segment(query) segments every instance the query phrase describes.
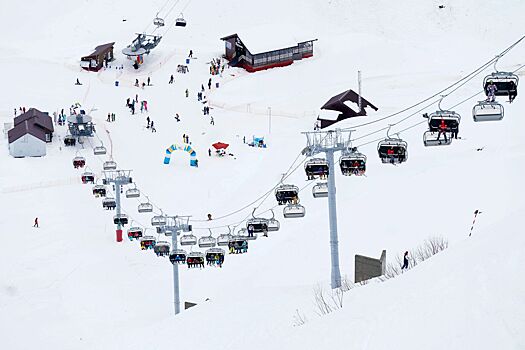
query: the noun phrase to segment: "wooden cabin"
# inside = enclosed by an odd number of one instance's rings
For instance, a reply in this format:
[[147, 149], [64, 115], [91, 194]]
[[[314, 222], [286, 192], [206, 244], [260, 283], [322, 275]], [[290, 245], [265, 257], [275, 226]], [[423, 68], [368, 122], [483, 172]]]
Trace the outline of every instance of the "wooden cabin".
[[99, 71], [103, 67], [104, 63], [106, 63], [114, 60], [113, 47], [114, 49], [114, 42], [109, 43], [97, 46], [93, 52], [90, 55], [82, 57], [80, 64], [83, 69], [90, 71]]
[[280, 35], [277, 40], [257, 35], [248, 36], [247, 42], [250, 44], [250, 50], [237, 33], [221, 38], [225, 43], [225, 57], [229, 62], [229, 66], [241, 67], [251, 72], [290, 65], [295, 61], [313, 56], [313, 44], [317, 39], [308, 40], [296, 43], [291, 40], [284, 40]]

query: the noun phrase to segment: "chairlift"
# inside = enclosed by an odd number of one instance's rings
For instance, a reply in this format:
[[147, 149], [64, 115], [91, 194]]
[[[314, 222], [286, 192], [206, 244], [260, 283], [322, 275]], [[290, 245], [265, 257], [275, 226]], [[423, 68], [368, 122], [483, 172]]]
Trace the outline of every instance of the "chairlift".
[[308, 180], [312, 180], [316, 178], [320, 178], [323, 179], [327, 177], [329, 173], [329, 168], [327, 160], [323, 158], [312, 158], [306, 162], [304, 167], [308, 178]]
[[279, 231], [280, 228], [280, 224], [278, 220], [276, 218], [275, 220], [275, 215], [273, 209], [271, 209], [272, 214], [272, 218], [268, 219], [268, 231], [271, 232]]
[[116, 203], [115, 199], [110, 197], [105, 197], [102, 203], [103, 208], [107, 210], [112, 210], [116, 208]]
[[103, 169], [106, 170], [115, 170], [117, 167], [117, 163], [115, 161], [111, 160], [107, 161], [106, 160], [103, 164]]
[[207, 250], [206, 249], [205, 255], [207, 264], [210, 265], [221, 267], [224, 262], [225, 255], [225, 251], [223, 249], [219, 248], [211, 248]]
[[95, 197], [105, 197], [106, 195], [106, 187], [103, 185], [96, 185], [92, 187], [92, 192]]
[[92, 172], [88, 171], [84, 171], [81, 176], [81, 180], [83, 184], [89, 184], [87, 183], [94, 184], [95, 182], [95, 176]]
[[328, 186], [326, 182], [320, 182], [313, 186], [312, 191], [313, 197], [316, 198], [324, 198], [328, 197]]
[[189, 268], [198, 267], [204, 267], [204, 263], [205, 259], [204, 254], [201, 252], [191, 252], [187, 255], [186, 262]]
[[300, 218], [304, 217], [306, 212], [305, 207], [299, 204], [287, 204], [283, 209], [283, 214], [284, 218]]
[[377, 148], [379, 156], [383, 164], [384, 163], [399, 164], [406, 161], [408, 157], [408, 153], [407, 150], [408, 146], [407, 142], [399, 138], [393, 138], [389, 136], [390, 126], [387, 131], [387, 138], [379, 142]]
[[246, 228], [248, 232], [248, 236], [250, 236], [250, 234], [259, 233], [264, 233], [262, 234], [266, 236], [268, 231], [268, 219], [264, 218], [258, 218], [254, 216], [254, 215], [256, 208], [252, 211], [252, 218], [248, 219], [246, 223]]
[[[215, 247], [216, 243], [216, 239], [215, 238], [211, 236], [211, 230], [210, 232], [210, 236], [204, 236], [199, 238], [198, 241], [198, 246], [201, 248], [210, 248]], [[184, 237], [181, 237], [181, 246], [182, 244], [182, 238]], [[188, 240], [190, 239], [188, 238], [187, 238]]]
[[169, 255], [169, 259], [172, 264], [185, 264], [186, 262], [187, 253], [185, 250], [181, 249], [178, 249], [171, 251]]
[[198, 241], [196, 236], [190, 233], [186, 234], [185, 234], [180, 237], [180, 245], [182, 246], [193, 245], [197, 244]]
[[161, 257], [166, 256], [168, 256], [170, 253], [170, 248], [171, 246], [169, 242], [165, 241], [157, 241], [153, 249], [156, 255]]
[[165, 22], [163, 18], [158, 17], [158, 13], [155, 19], [154, 17], [153, 24], [158, 27], [163, 27], [165, 24]]
[[473, 107], [472, 114], [475, 122], [492, 121], [498, 121], [503, 119], [504, 115], [504, 107], [500, 104], [496, 102], [480, 101]]
[[367, 158], [363, 153], [358, 152], [356, 148], [352, 148], [350, 151], [342, 153], [344, 154], [339, 158], [339, 163], [342, 175], [347, 176], [355, 175], [360, 176], [364, 175], [366, 171], [366, 162]]
[[[241, 238], [244, 240], [256, 240], [258, 236], [256, 233], [251, 232], [245, 228], [241, 228], [237, 233], [238, 234], [234, 237]], [[265, 236], [267, 236], [266, 232], [262, 234]]]
[[74, 136], [70, 135], [66, 135], [64, 138], [64, 144], [66, 147], [71, 146], [75, 146], [76, 142], [76, 138]]
[[140, 197], [140, 191], [136, 187], [134, 188], [127, 189], [125, 193], [127, 199], [128, 198], [136, 198]]
[[138, 212], [141, 213], [148, 213], [153, 211], [153, 206], [151, 203], [147, 202], [143, 203], [140, 203], [138, 207]]
[[124, 225], [128, 224], [128, 216], [125, 214], [118, 214], [113, 217], [113, 221], [115, 225]]
[[155, 237], [151, 236], [144, 236], [139, 239], [141, 250], [154, 249], [155, 245], [156, 245], [156, 241]]
[[105, 155], [107, 152], [106, 148], [102, 145], [103, 146], [97, 146], [93, 148], [94, 155]]
[[127, 235], [130, 240], [131, 241], [135, 239], [137, 240], [141, 238], [143, 236], [143, 232], [142, 228], [138, 227], [130, 227], [127, 231]]
[[176, 18], [176, 21], [175, 26], [183, 27], [187, 26], [185, 25], [187, 24], [185, 19], [184, 18], [182, 13], [181, 12], [178, 18]]
[[73, 158], [73, 165], [75, 169], [79, 168], [83, 168], [85, 166], [86, 162], [85, 158], [80, 156], [77, 156]]
[[496, 71], [485, 77], [483, 83], [484, 91], [488, 97], [488, 87], [491, 82], [496, 86], [495, 96], [509, 96], [509, 102], [511, 102], [516, 98], [517, 94], [517, 89], [519, 81], [519, 77], [515, 74], [511, 72], [500, 72]]
[[447, 132], [454, 133], [458, 133], [459, 125], [461, 120], [461, 116], [457, 113], [453, 111], [439, 110], [435, 112], [428, 115], [428, 126], [430, 131], [438, 131], [443, 130], [442, 125], [444, 124]]
[[248, 241], [246, 237], [240, 236], [234, 236], [230, 242], [229, 247], [230, 254], [242, 254], [247, 252], [248, 250]]
[[442, 132], [427, 130], [423, 135], [423, 141], [425, 146], [433, 146], [450, 145], [452, 142], [452, 133], [446, 132], [442, 133]]
[[276, 199], [279, 205], [283, 205], [285, 204], [294, 202], [298, 200], [299, 187], [295, 186], [296, 185], [281, 184], [276, 188], [275, 193]]
[[163, 215], [155, 215], [157, 216], [153, 216], [151, 220], [151, 225], [154, 226], [165, 226], [167, 222], [166, 217]]

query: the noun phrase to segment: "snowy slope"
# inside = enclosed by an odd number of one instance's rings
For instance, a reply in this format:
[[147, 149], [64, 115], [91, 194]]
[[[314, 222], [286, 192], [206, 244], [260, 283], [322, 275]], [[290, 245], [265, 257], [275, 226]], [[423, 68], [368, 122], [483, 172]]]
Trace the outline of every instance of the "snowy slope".
[[[524, 205], [520, 197], [525, 143], [520, 135], [525, 107], [520, 91], [514, 104], [505, 103], [506, 116], [501, 123], [474, 124], [469, 111], [480, 95], [456, 108], [463, 115], [459, 140], [446, 148], [425, 149], [421, 142], [424, 124], [401, 134], [409, 143], [409, 162], [396, 167], [380, 164], [373, 141], [359, 149], [368, 155], [367, 178], [337, 178], [341, 271], [352, 278], [355, 253], [376, 256], [385, 248], [389, 259], [435, 234], [449, 239], [451, 248], [396, 279], [355, 289], [346, 294], [344, 309], [321, 319], [315, 315], [313, 288], [318, 283], [328, 286], [329, 264], [327, 205], [325, 199], [312, 199], [309, 186], [300, 195], [308, 213], [303, 220], [283, 220], [280, 207], [275, 210], [282, 230], [251, 244], [248, 255], [227, 257], [223, 269], [181, 270], [181, 299], [196, 302], [200, 305], [173, 318], [171, 263], [139, 250], [137, 242], [116, 243], [112, 217], [91, 194], [91, 186], [82, 186], [70, 162], [77, 152], [87, 158], [88, 167], [99, 175], [105, 158], [93, 156], [90, 147], [100, 142], [96, 139], [74, 150], [64, 148], [60, 142], [67, 130], [57, 126], [57, 137], [43, 159], [14, 159], [9, 156], [5, 139], [0, 139], [0, 235], [5, 243], [0, 258], [0, 325], [3, 348], [134, 349], [192, 346], [201, 349], [281, 348], [286, 349], [352, 348], [377, 349], [402, 347], [407, 349], [524, 348], [524, 284], [517, 276], [524, 261], [519, 226]], [[239, 0], [190, 2], [184, 12], [189, 27], [170, 29], [137, 73], [119, 51], [150, 23], [165, 1], [105, 1], [67, 2], [56, 0], [44, 2], [26, 1], [7, 4], [0, 16], [0, 27], [9, 39], [1, 42], [2, 79], [9, 85], [0, 96], [0, 123], [12, 121], [13, 107], [32, 106], [52, 113], [79, 101], [96, 119], [98, 135], [107, 147], [113, 144], [113, 157], [122, 168], [131, 169], [137, 185], [165, 214], [193, 215], [196, 235], [226, 233], [225, 225], [239, 223], [249, 216], [256, 200], [275, 185], [306, 144], [300, 131], [311, 130], [318, 109], [329, 97], [348, 88], [356, 89], [357, 69], [363, 70], [363, 95], [381, 109], [370, 116], [339, 125], [349, 127], [387, 115], [430, 96], [480, 66], [524, 34], [520, 15], [525, 9], [525, 2], [506, 0], [505, 20], [497, 23], [489, 1], [407, 1], [393, 5], [390, 1], [272, 1], [255, 11]], [[250, 74], [231, 68], [219, 79], [221, 88], [206, 92], [213, 106], [214, 127], [202, 114], [195, 93], [209, 79], [207, 61], [224, 53], [220, 36], [260, 26], [281, 31], [305, 32], [317, 39], [314, 57], [283, 68]], [[87, 73], [78, 68], [78, 59], [98, 44], [116, 40], [117, 65], [124, 64], [126, 69]], [[189, 168], [187, 154], [174, 153], [169, 167], [162, 164], [165, 148], [180, 141], [188, 133], [199, 158], [199, 169]], [[152, 135], [145, 127], [146, 114], [130, 116], [124, 100], [137, 94], [147, 101], [158, 132]], [[490, 68], [443, 101], [443, 107], [452, 106], [481, 90], [481, 81]], [[525, 63], [523, 43], [500, 60], [499, 69], [513, 70]], [[228, 142], [235, 157], [221, 159], [207, 156], [207, 149], [216, 141]], [[127, 199], [123, 205], [136, 224], [149, 227], [150, 216], [135, 212], [139, 201]], [[270, 147], [264, 150], [248, 148], [241, 139], [264, 135]], [[192, 48], [198, 58], [190, 63], [187, 76], [174, 73]], [[387, 125], [388, 120], [355, 130], [354, 137], [360, 137]], [[307, 185], [301, 165], [287, 180], [302, 187]], [[298, 308], [310, 320], [303, 327], [293, 327], [293, 316]], [[134, 79], [145, 80], [149, 75], [154, 85], [143, 90], [133, 87]], [[481, 210], [473, 237], [467, 238], [475, 208]], [[419, 113], [393, 129], [400, 130], [422, 120]], [[207, 212], [218, 218], [245, 207], [242, 211], [210, 223], [205, 221]], [[385, 135], [383, 131], [355, 142], [358, 146]], [[276, 205], [272, 195], [260, 206], [259, 213]], [[118, 115], [115, 124], [103, 121], [109, 111]], [[39, 230], [31, 227], [35, 215], [42, 221]], [[272, 109], [271, 134], [268, 129], [267, 107]], [[186, 4], [175, 5], [171, 21]], [[170, 74], [175, 74], [175, 84], [167, 85]], [[190, 98], [184, 98], [184, 89], [190, 89]], [[78, 76], [83, 86], [72, 85]], [[407, 113], [388, 121], [397, 122]], [[182, 122], [173, 120], [179, 112]]]

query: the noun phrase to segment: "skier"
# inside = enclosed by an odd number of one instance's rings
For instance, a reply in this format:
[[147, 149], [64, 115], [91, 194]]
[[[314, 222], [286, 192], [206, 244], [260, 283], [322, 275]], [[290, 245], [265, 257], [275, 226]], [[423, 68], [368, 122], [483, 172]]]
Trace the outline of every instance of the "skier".
[[170, 77], [169, 84], [173, 84], [174, 80], [174, 76], [172, 74]]
[[129, 107], [130, 105], [130, 100], [132, 99], [128, 98], [127, 97], [126, 103], [126, 107]]
[[185, 93], [186, 98], [189, 97], [189, 90], [187, 89], [186, 88]]
[[110, 122], [111, 120], [111, 115], [112, 114], [108, 113], [107, 122]]
[[139, 81], [140, 80], [136, 79], [135, 84], [136, 87], [139, 87]]
[[146, 119], [147, 121], [147, 128], [151, 127], [150, 126], [150, 118], [148, 115]]
[[[444, 136], [445, 143], [447, 143], [447, 134], [446, 136], [447, 127], [445, 122], [443, 118], [442, 117], [439, 127], [438, 135], [437, 140], [438, 142], [440, 139], [441, 134], [445, 135]], [[441, 145], [441, 142], [440, 143]]]
[[135, 98], [135, 102], [138, 102], [138, 94], [136, 94]]
[[152, 133], [157, 131], [156, 130], [154, 127], [154, 123], [155, 122], [151, 121], [151, 127], [150, 125]]
[[193, 51], [190, 49], [188, 57], [191, 58], [193, 57]]
[[146, 84], [144, 81], [142, 84], [142, 89], [144, 89], [146, 85]]
[[205, 85], [201, 84], [201, 91], [204, 92], [205, 90], [204, 86]]
[[111, 116], [113, 122], [114, 122], [116, 117], [115, 113], [112, 113]]
[[244, 145], [246, 142], [246, 138], [247, 137], [243, 136], [243, 141]]
[[151, 85], [150, 82], [150, 77], [148, 77], [147, 80], [147, 85], [150, 86]]
[[403, 270], [404, 269], [408, 269], [409, 265], [409, 261], [408, 252], [407, 250], [404, 254], [403, 261], [403, 265], [401, 269]]
[[497, 86], [494, 84], [492, 80], [490, 80], [486, 90], [487, 96], [487, 102], [495, 102], [495, 95], [497, 90]]
[[144, 105], [144, 109], [147, 113], [148, 111], [148, 102], [145, 100], [143, 101]]
[[75, 85], [82, 85], [77, 77]]
[[212, 81], [212, 80], [210, 77], [208, 83], [208, 88], [211, 89]]
[[210, 117], [210, 124], [213, 125], [214, 125], [214, 118], [212, 117]]
[[33, 227], [39, 228], [37, 227], [39, 227], [38, 218], [37, 216], [34, 221], [34, 223]]
[[177, 112], [175, 118], [177, 122], [180, 122], [180, 117], [178, 113]]
[[208, 148], [208, 153], [210, 158], [211, 157], [211, 153], [212, 153], [210, 148], [209, 150]]

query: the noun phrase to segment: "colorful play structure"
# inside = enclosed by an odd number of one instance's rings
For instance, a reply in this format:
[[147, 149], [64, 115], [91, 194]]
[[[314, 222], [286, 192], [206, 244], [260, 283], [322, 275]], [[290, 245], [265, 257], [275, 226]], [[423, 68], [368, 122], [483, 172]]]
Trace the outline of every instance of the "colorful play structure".
[[192, 148], [190, 145], [186, 144], [178, 145], [174, 144], [172, 145], [166, 149], [166, 155], [164, 159], [164, 164], [168, 164], [170, 163], [171, 153], [176, 150], [179, 150], [184, 151], [190, 154], [190, 166], [197, 167], [198, 167], [198, 161], [196, 157], [196, 153]]
[[248, 143], [249, 146], [253, 147], [266, 148], [267, 146], [264, 140], [264, 137], [257, 137], [253, 136], [252, 138], [252, 142]]

